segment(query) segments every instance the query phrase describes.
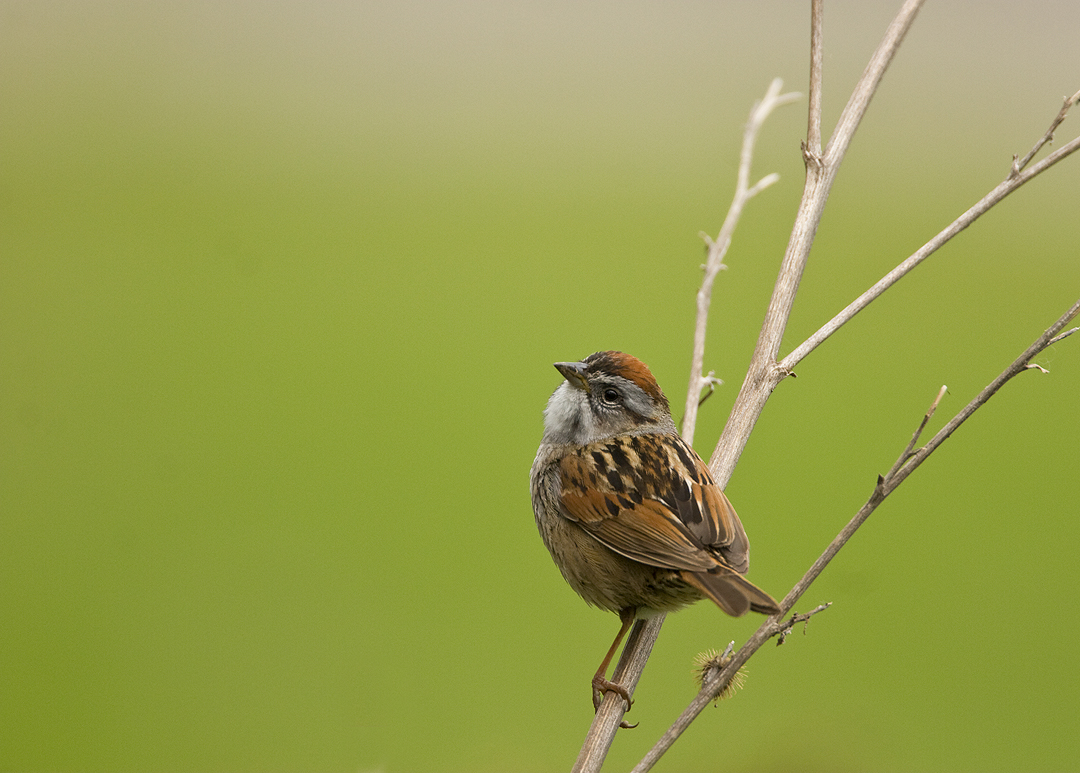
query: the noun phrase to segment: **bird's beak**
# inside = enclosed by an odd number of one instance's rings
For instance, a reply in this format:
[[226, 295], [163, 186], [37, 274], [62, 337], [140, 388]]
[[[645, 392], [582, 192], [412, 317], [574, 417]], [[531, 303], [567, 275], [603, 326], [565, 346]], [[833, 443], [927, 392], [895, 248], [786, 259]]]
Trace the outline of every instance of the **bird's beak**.
[[571, 386], [581, 389], [587, 392], [589, 391], [589, 385], [585, 375], [586, 366], [580, 362], [559, 362], [553, 365], [560, 372]]

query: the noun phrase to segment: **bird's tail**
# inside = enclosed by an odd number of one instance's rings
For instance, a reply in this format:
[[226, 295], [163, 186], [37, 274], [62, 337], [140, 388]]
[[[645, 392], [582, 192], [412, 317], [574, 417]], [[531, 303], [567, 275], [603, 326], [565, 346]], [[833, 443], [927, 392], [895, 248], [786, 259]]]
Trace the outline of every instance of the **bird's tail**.
[[767, 593], [736, 572], [726, 567], [718, 567], [707, 572], [697, 572], [683, 571], [682, 575], [684, 579], [699, 590], [728, 614], [737, 617], [751, 611], [771, 615], [781, 612], [778, 603]]

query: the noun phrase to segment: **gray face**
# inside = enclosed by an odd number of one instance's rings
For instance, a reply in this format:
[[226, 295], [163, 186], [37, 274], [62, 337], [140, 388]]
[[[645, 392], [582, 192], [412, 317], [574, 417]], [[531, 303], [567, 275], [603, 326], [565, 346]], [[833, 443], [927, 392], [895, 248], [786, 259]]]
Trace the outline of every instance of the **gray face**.
[[621, 434], [644, 434], [660, 432], [674, 432], [674, 426], [665, 406], [659, 404], [633, 382], [619, 376], [606, 373], [588, 372], [580, 368], [573, 371], [568, 363], [566, 368], [559, 368], [568, 378], [554, 392], [545, 411], [545, 425], [544, 442], [551, 443], [584, 445]]

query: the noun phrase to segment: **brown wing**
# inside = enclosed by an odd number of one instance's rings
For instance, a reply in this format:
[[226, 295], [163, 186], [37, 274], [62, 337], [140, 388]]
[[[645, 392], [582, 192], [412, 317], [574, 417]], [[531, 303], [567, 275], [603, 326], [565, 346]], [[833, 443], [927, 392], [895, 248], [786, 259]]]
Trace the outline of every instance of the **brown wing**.
[[724, 564], [737, 572], [745, 572], [748, 566], [748, 541], [736, 513], [710, 475], [706, 464], [677, 436], [641, 435], [618, 437], [595, 443], [563, 458], [559, 465], [562, 479], [561, 498], [564, 514], [612, 550], [648, 565], [700, 573]]

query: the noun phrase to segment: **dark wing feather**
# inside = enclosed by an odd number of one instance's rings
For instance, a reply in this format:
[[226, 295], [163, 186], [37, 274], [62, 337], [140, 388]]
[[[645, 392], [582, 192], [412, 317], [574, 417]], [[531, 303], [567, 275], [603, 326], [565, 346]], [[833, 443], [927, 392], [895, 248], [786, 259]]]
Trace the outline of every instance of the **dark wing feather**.
[[748, 542], [735, 511], [712, 478], [705, 463], [677, 436], [649, 435], [625, 435], [594, 443], [564, 457], [560, 463], [561, 499], [564, 514], [609, 548], [639, 562], [660, 567], [698, 572], [725, 565], [737, 572], [745, 572], [748, 565]]
[[[594, 492], [584, 495], [569, 493], [564, 488], [562, 499], [563, 507], [587, 532], [611, 549], [641, 563], [676, 570], [705, 571], [715, 566], [716, 562], [689, 533], [667, 507], [656, 501], [645, 501], [640, 504], [631, 504], [630, 509], [623, 509], [615, 496]], [[615, 509], [614, 515], [609, 512], [608, 505]]]
[[681, 438], [676, 438], [677, 445], [682, 451], [680, 459], [687, 453], [692, 454], [697, 478], [689, 485], [691, 506], [700, 512], [700, 525], [695, 533], [704, 544], [718, 551], [730, 567], [741, 573], [745, 573], [749, 565], [749, 543], [744, 529], [733, 507], [713, 478], [706, 463], [691, 450]]

